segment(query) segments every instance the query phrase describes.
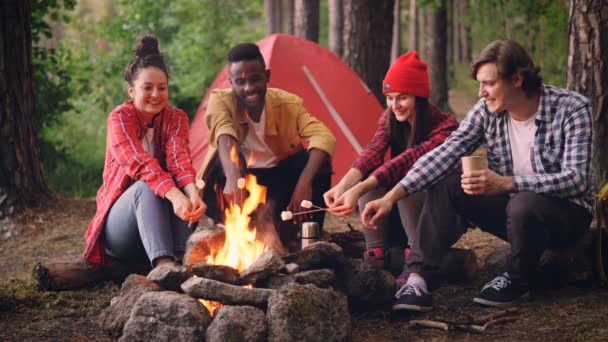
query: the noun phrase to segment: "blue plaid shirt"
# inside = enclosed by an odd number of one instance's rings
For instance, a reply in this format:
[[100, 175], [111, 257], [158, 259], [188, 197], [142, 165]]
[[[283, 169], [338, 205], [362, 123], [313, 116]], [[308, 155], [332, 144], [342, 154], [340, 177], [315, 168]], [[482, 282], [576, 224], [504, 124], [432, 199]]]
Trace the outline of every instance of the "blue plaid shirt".
[[[531, 191], [568, 199], [592, 212], [594, 198], [591, 168], [592, 144], [592, 118], [590, 101], [580, 94], [564, 89], [543, 85], [541, 89], [539, 110], [536, 115], [537, 130], [530, 158], [535, 175], [530, 175], [513, 177], [516, 192]], [[400, 182], [408, 193], [413, 193], [433, 185], [449, 172], [459, 167], [461, 157], [473, 153], [481, 144], [487, 148], [488, 167], [502, 176], [513, 176], [513, 166], [508, 129], [508, 112], [490, 113], [484, 99], [480, 99], [468, 113], [457, 130], [452, 133], [445, 142], [419, 159]]]

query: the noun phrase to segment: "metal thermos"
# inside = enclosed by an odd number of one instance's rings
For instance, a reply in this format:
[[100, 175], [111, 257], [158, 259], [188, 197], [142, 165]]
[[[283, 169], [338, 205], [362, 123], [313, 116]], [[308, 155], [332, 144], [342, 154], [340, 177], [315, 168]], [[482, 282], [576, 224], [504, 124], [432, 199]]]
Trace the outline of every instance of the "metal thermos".
[[301, 229], [301, 248], [303, 249], [315, 242], [319, 240], [319, 226], [317, 222], [303, 222]]

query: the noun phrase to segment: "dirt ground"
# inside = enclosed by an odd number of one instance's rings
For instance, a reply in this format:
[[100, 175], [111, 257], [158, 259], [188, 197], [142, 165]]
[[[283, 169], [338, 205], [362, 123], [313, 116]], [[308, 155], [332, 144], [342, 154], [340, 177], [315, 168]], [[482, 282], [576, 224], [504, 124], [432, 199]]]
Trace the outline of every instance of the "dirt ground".
[[[46, 207], [27, 211], [19, 215], [15, 222], [18, 234], [9, 238], [0, 238], [0, 333], [0, 341], [111, 341], [97, 325], [98, 315], [119, 292], [119, 284], [108, 282], [77, 291], [54, 292], [38, 292], [31, 278], [31, 270], [35, 260], [44, 257], [80, 254], [84, 247], [83, 234], [95, 210], [95, 202], [91, 199], [79, 199], [56, 198], [48, 203]], [[531, 300], [518, 304], [519, 315], [516, 322], [493, 326], [482, 334], [415, 328], [410, 326], [410, 319], [462, 320], [469, 316], [478, 316], [494, 313], [497, 309], [487, 309], [474, 304], [472, 300], [488, 277], [481, 272], [472, 282], [444, 286], [433, 292], [435, 309], [428, 314], [406, 315], [392, 314], [389, 309], [352, 313], [353, 341], [443, 341], [447, 340], [464, 341], [608, 341], [608, 290], [598, 288], [592, 284], [584, 287], [570, 286], [563, 288], [533, 292]], [[482, 263], [486, 255], [502, 242], [477, 230], [472, 230], [461, 239], [458, 246], [474, 250]], [[328, 217], [325, 230], [332, 232], [349, 230], [348, 224], [358, 230], [363, 229], [358, 217], [339, 218]], [[451, 103], [452, 108], [470, 106], [470, 102], [455, 105]], [[451, 94], [453, 98], [459, 98], [458, 94]]]

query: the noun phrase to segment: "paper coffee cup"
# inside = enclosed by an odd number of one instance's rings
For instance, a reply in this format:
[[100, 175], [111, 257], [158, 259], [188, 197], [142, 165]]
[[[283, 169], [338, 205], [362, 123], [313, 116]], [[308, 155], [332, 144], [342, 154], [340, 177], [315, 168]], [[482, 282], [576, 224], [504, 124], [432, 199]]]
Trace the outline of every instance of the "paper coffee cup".
[[483, 169], [487, 168], [487, 160], [485, 156], [477, 155], [467, 156], [461, 158], [462, 165], [462, 169], [463, 173], [469, 173], [473, 171], [483, 170]]

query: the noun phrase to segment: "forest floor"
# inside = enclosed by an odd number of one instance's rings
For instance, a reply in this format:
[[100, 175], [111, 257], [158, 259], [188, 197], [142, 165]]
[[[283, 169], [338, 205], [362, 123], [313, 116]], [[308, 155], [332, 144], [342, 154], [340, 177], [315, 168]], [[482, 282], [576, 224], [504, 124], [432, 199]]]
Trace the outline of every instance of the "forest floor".
[[[31, 270], [36, 260], [46, 257], [80, 254], [84, 247], [83, 234], [95, 211], [94, 199], [73, 199], [57, 197], [42, 208], [26, 210], [15, 219], [16, 235], [0, 239], [0, 341], [112, 341], [97, 325], [98, 314], [109, 305], [111, 298], [119, 294], [120, 285], [110, 282], [75, 291], [53, 292], [38, 292], [31, 276]], [[472, 300], [489, 276], [482, 271], [472, 282], [446, 285], [433, 292], [435, 308], [431, 313], [411, 315], [394, 314], [388, 309], [352, 314], [352, 341], [442, 341], [446, 340], [477, 341], [608, 341], [608, 291], [598, 288], [592, 284], [584, 287], [571, 286], [535, 292], [530, 300], [517, 305], [519, 318], [516, 322], [493, 326], [482, 334], [414, 328], [409, 325], [410, 319], [461, 320], [469, 316], [480, 316], [498, 311], [475, 305]], [[488, 253], [503, 242], [476, 229], [464, 235], [458, 245], [475, 251], [482, 265]], [[364, 229], [358, 217], [337, 218], [329, 216], [324, 227], [329, 233], [349, 230], [348, 224], [358, 230]], [[461, 118], [465, 108], [471, 108], [474, 100], [467, 101], [467, 95], [452, 92], [450, 106]]]

